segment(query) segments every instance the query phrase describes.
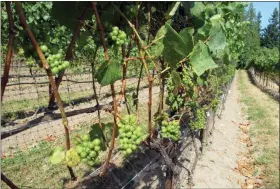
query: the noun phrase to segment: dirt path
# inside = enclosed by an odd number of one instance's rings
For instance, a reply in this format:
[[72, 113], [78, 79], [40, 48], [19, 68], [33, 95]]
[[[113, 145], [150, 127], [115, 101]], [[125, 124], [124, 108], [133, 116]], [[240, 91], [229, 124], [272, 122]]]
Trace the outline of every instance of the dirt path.
[[221, 119], [216, 118], [215, 127], [213, 134], [209, 139], [209, 143], [205, 150], [205, 152], [202, 157], [198, 162], [194, 175], [194, 179], [193, 180], [194, 184], [194, 188], [240, 188], [240, 184], [242, 183], [245, 178], [241, 174], [236, 171], [234, 171], [237, 166], [238, 156], [239, 153], [245, 150], [246, 146], [238, 140], [241, 133], [239, 128], [236, 123], [246, 122], [241, 112], [241, 108], [239, 103], [238, 90], [238, 76], [236, 75], [230, 90], [229, 94], [225, 103], [225, 109], [222, 114]]

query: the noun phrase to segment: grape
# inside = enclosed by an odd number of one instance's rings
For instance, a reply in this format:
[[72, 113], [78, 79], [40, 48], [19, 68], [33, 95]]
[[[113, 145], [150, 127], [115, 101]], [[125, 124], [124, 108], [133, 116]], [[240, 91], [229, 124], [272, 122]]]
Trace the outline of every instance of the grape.
[[134, 140], [138, 138], [138, 135], [137, 137], [134, 133], [131, 137], [132, 140]]
[[118, 37], [121, 39], [125, 39], [126, 38], [126, 34], [123, 32], [121, 33], [120, 33]]
[[62, 58], [62, 54], [59, 53], [55, 55], [55, 57], [58, 61], [59, 60]]
[[68, 61], [63, 61], [63, 65], [64, 69], [68, 68], [70, 66], [70, 62]]
[[87, 157], [87, 153], [84, 151], [83, 150], [80, 154], [80, 157], [85, 158]]
[[90, 166], [93, 166], [94, 165], [94, 161], [89, 161], [86, 163]]
[[113, 32], [113, 36], [117, 36], [118, 35], [118, 31], [117, 30], [113, 30], [112, 34]]
[[59, 69], [57, 67], [53, 67], [51, 70], [54, 75], [55, 73], [55, 75], [59, 73]]
[[98, 154], [94, 151], [91, 151], [89, 154], [90, 157], [93, 158]]
[[89, 142], [89, 147], [90, 149], [94, 149], [95, 145], [92, 141], [90, 144]]
[[84, 151], [83, 147], [78, 145], [77, 147], [76, 145], [76, 150], [79, 154], [83, 152]]
[[136, 145], [132, 145], [131, 148], [132, 150], [136, 150], [137, 148], [137, 146]]
[[98, 146], [99, 145], [101, 144], [101, 140], [99, 139], [94, 139], [93, 143]]
[[82, 136], [82, 140], [85, 141], [89, 141], [90, 139], [90, 135], [86, 134]]
[[101, 148], [99, 147], [101, 146], [95, 146], [94, 149], [95, 151], [99, 152]]
[[118, 33], [119, 29], [116, 25], [114, 28], [113, 26], [113, 31], [117, 31]]
[[59, 65], [58, 67], [59, 71], [62, 71], [64, 69], [63, 65]]
[[48, 47], [46, 45], [42, 45], [41, 47], [40, 45], [40, 48], [44, 54], [45, 53], [48, 51]]
[[126, 155], [128, 155], [132, 153], [132, 149], [128, 148], [126, 150]]

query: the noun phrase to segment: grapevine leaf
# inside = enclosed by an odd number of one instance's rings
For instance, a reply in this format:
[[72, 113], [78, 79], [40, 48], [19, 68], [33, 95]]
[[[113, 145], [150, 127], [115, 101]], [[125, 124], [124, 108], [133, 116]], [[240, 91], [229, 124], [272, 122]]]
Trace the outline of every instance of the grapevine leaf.
[[173, 85], [174, 85], [175, 89], [179, 87], [181, 87], [182, 83], [181, 78], [178, 72], [177, 72], [173, 70], [172, 69], [171, 73]]
[[58, 164], [63, 162], [65, 158], [65, 153], [63, 148], [61, 147], [57, 147], [53, 149], [50, 155], [49, 160], [51, 164]]
[[191, 14], [195, 16], [200, 19], [203, 19], [203, 10], [205, 9], [205, 5], [201, 2], [194, 2], [194, 6], [195, 7], [191, 8]]
[[164, 47], [163, 43], [159, 42], [149, 48], [149, 51], [154, 58], [161, 56], [162, 53], [164, 49]]
[[[52, 2], [51, 17], [54, 18], [56, 20], [58, 20], [61, 25], [65, 25], [67, 27], [71, 30], [74, 30], [77, 22], [76, 21], [77, 19], [81, 14], [84, 8], [84, 7], [88, 6], [87, 3], [89, 2], [74, 2], [76, 1], [68, 2], [64, 2], [54, 1]], [[86, 16], [87, 19], [91, 17], [90, 13], [89, 15], [88, 13]], [[61, 10], [63, 10], [63, 13], [61, 13]]]
[[104, 10], [100, 17], [101, 22], [103, 25], [103, 26], [105, 29], [110, 27], [111, 24], [113, 26], [118, 24], [120, 20], [120, 14], [113, 6], [109, 6], [108, 8]]
[[197, 34], [199, 39], [202, 40], [206, 40], [209, 35], [209, 33], [212, 27], [212, 24], [208, 22], [206, 22], [203, 26], [198, 29]]
[[227, 54], [226, 52], [223, 56], [223, 64], [228, 65], [230, 63], [229, 58], [228, 52]]
[[192, 51], [194, 42], [193, 43], [193, 38], [192, 34], [194, 31], [194, 29], [192, 28], [185, 28], [179, 32], [179, 34], [182, 38], [187, 46], [187, 54], [188, 54]]
[[191, 64], [194, 71], [198, 76], [202, 75], [206, 70], [212, 69], [217, 67], [217, 65], [213, 60], [206, 45], [201, 41], [199, 41], [195, 46], [191, 54], [190, 55], [190, 64]]
[[210, 18], [210, 20], [212, 24], [213, 25], [217, 24], [222, 18], [221, 14], [217, 14], [213, 16]]
[[[158, 40], [159, 42], [163, 42], [163, 37], [164, 37], [167, 31], [165, 25], [163, 25], [158, 31], [156, 35], [154, 40]], [[158, 39], [161, 38], [162, 38], [162, 39]]]
[[111, 60], [110, 64], [104, 63], [100, 66], [96, 73], [95, 77], [100, 85], [103, 86], [107, 85], [112, 84], [116, 81], [122, 78], [122, 74], [119, 70], [122, 68], [117, 60]]
[[165, 13], [165, 16], [167, 19], [173, 17], [178, 9], [181, 3], [182, 2], [175, 2], [170, 6], [169, 10]]
[[217, 57], [223, 56], [221, 55], [224, 53], [222, 53], [226, 46], [226, 37], [224, 33], [220, 24], [218, 23], [211, 28], [211, 29], [209, 33], [210, 37], [209, 42], [208, 40], [207, 44], [211, 52]]
[[163, 53], [164, 59], [168, 64], [171, 68], [175, 68], [177, 64], [180, 61], [184, 58], [188, 56], [188, 54], [189, 54], [187, 49], [188, 47], [187, 45], [180, 35], [168, 24], [165, 25], [167, 30], [163, 43], [164, 41], [164, 48]]
[[199, 77], [197, 77], [197, 83], [199, 86], [203, 86], [203, 80]]

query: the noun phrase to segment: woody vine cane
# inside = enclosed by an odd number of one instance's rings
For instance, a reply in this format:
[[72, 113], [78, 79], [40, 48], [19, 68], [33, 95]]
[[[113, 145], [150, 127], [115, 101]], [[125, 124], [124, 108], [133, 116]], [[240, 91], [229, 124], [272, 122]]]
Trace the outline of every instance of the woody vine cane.
[[[15, 2], [16, 8], [17, 11], [19, 16], [20, 22], [26, 32], [34, 47], [42, 63], [42, 65], [46, 72], [51, 85], [54, 92], [55, 98], [57, 101], [58, 105], [62, 118], [62, 122], [65, 130], [66, 144], [66, 149], [69, 150], [70, 148], [70, 140], [69, 135], [68, 122], [63, 105], [58, 91], [56, 86], [55, 81], [53, 78], [52, 72], [50, 71], [50, 67], [46, 61], [46, 60], [43, 53], [38, 44], [28, 24], [27, 24], [25, 16], [22, 8], [22, 4], [19, 2]], [[76, 180], [77, 178], [74, 173], [73, 169], [71, 167], [67, 166], [68, 169], [72, 180]]]

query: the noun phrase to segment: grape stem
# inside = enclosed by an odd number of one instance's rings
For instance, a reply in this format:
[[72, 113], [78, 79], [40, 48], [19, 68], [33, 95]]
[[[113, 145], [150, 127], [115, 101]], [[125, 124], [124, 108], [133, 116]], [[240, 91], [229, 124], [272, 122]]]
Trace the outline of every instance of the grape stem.
[[[61, 100], [60, 95], [57, 89], [52, 73], [49, 68], [50, 68], [46, 61], [45, 57], [36, 40], [35, 37], [30, 29], [29, 25], [27, 24], [25, 16], [23, 11], [22, 4], [19, 2], [15, 2], [17, 12], [18, 12], [19, 17], [21, 25], [22, 25], [26, 32], [33, 45], [35, 50], [36, 50], [38, 55], [47, 74], [53, 91], [54, 91], [55, 99], [57, 100], [58, 106], [59, 107], [62, 118], [62, 122], [65, 130], [66, 144], [66, 149], [69, 150], [70, 148], [70, 139], [69, 135], [68, 122], [66, 114]], [[71, 167], [67, 166], [71, 176], [72, 180], [76, 180], [77, 178], [74, 173], [73, 169]]]
[[[105, 164], [101, 172], [100, 171], [100, 176], [104, 176], [106, 173], [108, 166], [109, 168], [109, 164], [112, 154], [112, 152], [114, 148], [115, 140], [117, 132], [117, 116], [118, 112], [116, 98], [115, 93], [114, 84], [110, 84], [112, 96], [113, 101], [114, 119], [114, 125], [111, 142], [109, 151], [108, 156], [106, 160]], [[100, 19], [96, 5], [96, 2], [92, 2], [92, 5], [93, 9], [96, 19], [98, 26], [99, 31], [104, 51], [105, 57], [108, 63], [109, 65], [110, 63], [110, 61], [106, 45], [105, 40], [104, 34], [104, 30]]]
[[[152, 122], [152, 113], [151, 109], [152, 105], [152, 91], [153, 79], [152, 79], [149, 71], [147, 62], [146, 62], [143, 50], [145, 51], [145, 52], [152, 61], [155, 67], [157, 67], [156, 66], [148, 52], [149, 51], [144, 50], [143, 48], [143, 44], [142, 40], [137, 31], [135, 27], [128, 19], [112, 1], [112, 4], [115, 8], [128, 23], [129, 25], [132, 29], [137, 38], [137, 40], [136, 40], [139, 51], [139, 52], [141, 59], [140, 59], [146, 70], [148, 83], [149, 83], [149, 93], [148, 112], [148, 122], [149, 138], [151, 138], [153, 133]], [[137, 116], [138, 118], [138, 115]]]
[[160, 40], [164, 38], [164, 36], [162, 36], [154, 40], [148, 45], [144, 47], [145, 50], [152, 46], [152, 45], [156, 43]]
[[10, 68], [12, 56], [13, 52], [12, 54], [14, 43], [15, 34], [14, 29], [14, 23], [12, 11], [11, 6], [11, 2], [6, 2], [6, 8], [8, 16], [9, 28], [9, 37], [8, 46], [5, 63], [4, 69], [4, 73], [2, 78], [1, 79], [1, 102], [2, 102], [5, 89], [6, 86], [8, 82]]

